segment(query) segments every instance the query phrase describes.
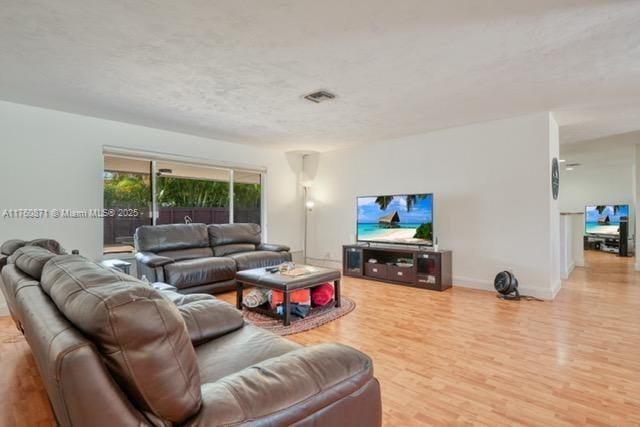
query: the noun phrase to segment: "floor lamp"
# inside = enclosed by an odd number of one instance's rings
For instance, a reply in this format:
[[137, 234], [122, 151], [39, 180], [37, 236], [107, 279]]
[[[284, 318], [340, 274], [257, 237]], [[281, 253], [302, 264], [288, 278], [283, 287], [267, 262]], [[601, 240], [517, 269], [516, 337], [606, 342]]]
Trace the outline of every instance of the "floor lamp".
[[314, 202], [308, 198], [308, 191], [311, 185], [310, 181], [306, 181], [302, 183], [304, 191], [305, 214], [304, 219], [304, 263], [307, 264], [307, 254], [308, 232], [308, 220], [309, 212], [314, 208]]

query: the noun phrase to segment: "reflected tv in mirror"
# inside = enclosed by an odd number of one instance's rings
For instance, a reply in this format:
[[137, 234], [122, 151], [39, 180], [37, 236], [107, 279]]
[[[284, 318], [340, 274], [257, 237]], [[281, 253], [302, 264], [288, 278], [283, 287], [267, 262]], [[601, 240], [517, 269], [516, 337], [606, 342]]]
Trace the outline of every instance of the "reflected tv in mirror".
[[419, 194], [392, 195], [382, 196], [363, 196], [357, 198], [357, 241], [362, 242], [369, 242], [433, 246], [433, 193]]

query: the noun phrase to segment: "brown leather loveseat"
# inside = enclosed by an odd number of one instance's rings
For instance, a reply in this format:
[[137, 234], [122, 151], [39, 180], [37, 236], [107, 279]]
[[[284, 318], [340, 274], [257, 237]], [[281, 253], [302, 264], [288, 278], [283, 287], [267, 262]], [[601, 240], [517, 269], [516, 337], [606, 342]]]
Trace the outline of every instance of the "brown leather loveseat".
[[184, 295], [168, 290], [159, 290], [130, 276], [97, 264], [79, 255], [57, 255], [41, 247], [22, 247], [10, 256], [8, 264], [2, 271], [3, 289], [30, 345], [59, 426], [237, 426], [379, 426], [381, 422], [380, 390], [369, 357], [354, 349], [340, 344], [326, 344], [304, 347], [245, 323], [239, 311], [209, 295]]
[[291, 255], [287, 246], [262, 243], [260, 224], [244, 224], [175, 224], [138, 227], [134, 235], [138, 277], [144, 276], [151, 282], [164, 282], [176, 287], [180, 293], [216, 293], [234, 289], [236, 271], [254, 268], [272, 266], [291, 260]]

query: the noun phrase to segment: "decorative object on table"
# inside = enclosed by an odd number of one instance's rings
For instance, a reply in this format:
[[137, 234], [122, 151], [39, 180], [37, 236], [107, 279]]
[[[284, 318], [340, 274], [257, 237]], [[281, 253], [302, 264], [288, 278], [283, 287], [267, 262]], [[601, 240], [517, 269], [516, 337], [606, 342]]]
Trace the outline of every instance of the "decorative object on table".
[[118, 259], [108, 259], [100, 262], [100, 264], [108, 268], [114, 268], [123, 272], [126, 274], [130, 274], [130, 271], [131, 263]]
[[281, 274], [295, 269], [296, 268], [295, 263], [291, 262], [286, 262], [279, 265], [278, 266], [278, 270]]
[[439, 247], [438, 241], [438, 237], [435, 237], [433, 248], [433, 250], [437, 252]]
[[333, 301], [334, 295], [334, 290], [333, 286], [329, 283], [325, 283], [311, 289], [311, 301], [313, 306], [319, 307], [324, 306], [328, 304]]
[[258, 288], [252, 288], [243, 299], [243, 304], [248, 307], [252, 308], [257, 307], [268, 302], [269, 300], [269, 291], [264, 289]]
[[281, 320], [251, 310], [243, 309], [242, 314], [247, 322], [281, 336], [299, 333], [313, 329], [335, 320], [349, 313], [355, 309], [356, 305], [354, 301], [346, 296], [341, 296], [341, 306], [334, 308], [331, 304], [326, 307], [315, 309], [305, 318], [291, 322], [290, 326], [284, 326]]
[[552, 160], [551, 181], [553, 199], [556, 200], [558, 199], [559, 191], [559, 182], [560, 180], [558, 159], [554, 157]]
[[281, 270], [280, 274], [293, 277], [300, 276], [307, 274], [308, 274], [308, 270], [304, 268], [300, 267], [295, 268], [290, 270], [282, 271]]
[[411, 262], [397, 262], [396, 261], [395, 266], [403, 268], [411, 268], [413, 267], [413, 263]]

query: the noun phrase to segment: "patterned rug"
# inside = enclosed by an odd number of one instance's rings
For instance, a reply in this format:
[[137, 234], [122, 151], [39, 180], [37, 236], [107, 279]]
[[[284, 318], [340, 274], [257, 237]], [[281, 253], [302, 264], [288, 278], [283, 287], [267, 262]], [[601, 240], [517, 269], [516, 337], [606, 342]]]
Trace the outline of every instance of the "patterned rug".
[[243, 309], [243, 315], [245, 319], [252, 324], [267, 330], [281, 336], [291, 335], [313, 329], [339, 318], [349, 313], [354, 310], [356, 305], [354, 301], [347, 297], [341, 296], [341, 307], [337, 308], [333, 307], [322, 310], [322, 309], [315, 312], [303, 319], [296, 320], [292, 320], [289, 326], [283, 326], [282, 321], [265, 315]]

